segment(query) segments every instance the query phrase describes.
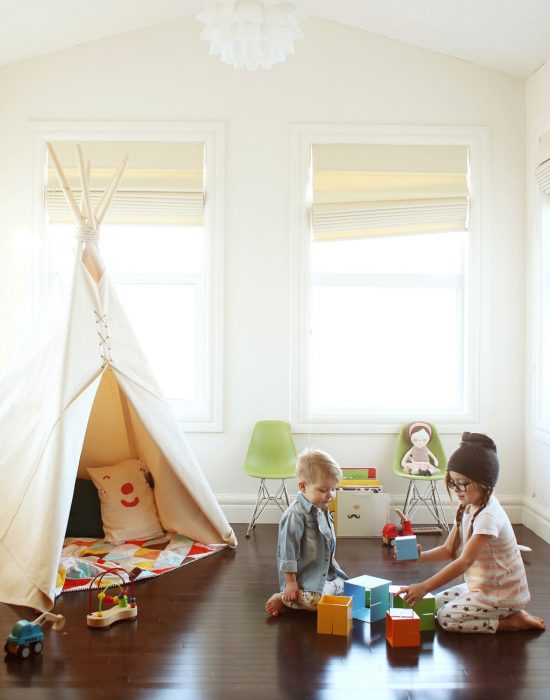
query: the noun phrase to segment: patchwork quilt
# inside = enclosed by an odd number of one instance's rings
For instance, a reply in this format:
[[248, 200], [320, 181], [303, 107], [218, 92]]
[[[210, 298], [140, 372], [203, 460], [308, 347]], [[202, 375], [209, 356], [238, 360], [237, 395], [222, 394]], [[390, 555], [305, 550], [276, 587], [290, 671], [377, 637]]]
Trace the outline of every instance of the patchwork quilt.
[[[226, 548], [226, 544], [205, 544], [194, 541], [184, 536], [167, 532], [163, 537], [147, 540], [132, 540], [116, 545], [109, 543], [102, 539], [82, 538], [66, 538], [59, 563], [56, 587], [56, 596], [63, 592], [88, 589], [95, 576], [113, 567], [123, 567], [136, 580], [155, 577], [212, 554]], [[119, 577], [106, 575], [102, 578], [101, 586], [120, 582]], [[93, 588], [99, 587], [94, 584]]]

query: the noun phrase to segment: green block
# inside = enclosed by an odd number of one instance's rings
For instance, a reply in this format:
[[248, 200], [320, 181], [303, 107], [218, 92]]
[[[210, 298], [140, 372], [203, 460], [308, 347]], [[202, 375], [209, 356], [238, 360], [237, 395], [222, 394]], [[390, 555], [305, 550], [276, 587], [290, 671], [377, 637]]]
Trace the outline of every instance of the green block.
[[398, 608], [410, 608], [410, 607], [404, 600], [401, 596], [395, 595], [393, 597], [393, 602], [391, 603], [391, 607]]
[[427, 613], [425, 614], [419, 615], [420, 619], [420, 632], [427, 631], [435, 631], [435, 615], [432, 613]]
[[365, 589], [365, 606], [366, 608], [370, 608], [371, 606], [371, 592], [369, 589]]
[[425, 614], [435, 615], [435, 597], [431, 594], [427, 594], [424, 598], [417, 602], [414, 607], [415, 612], [421, 617]]
[[404, 608], [409, 609], [410, 607], [404, 600], [402, 597], [397, 595], [397, 591], [403, 586], [399, 585], [391, 585], [389, 589], [390, 596], [389, 597], [389, 603], [390, 607], [397, 608]]
[[[429, 592], [425, 597], [416, 603], [413, 609], [421, 619], [425, 615], [430, 615], [433, 617], [435, 614], [435, 596]], [[392, 585], [390, 588], [390, 606], [396, 608], [410, 609], [411, 606], [400, 596], [397, 595], [397, 591], [403, 586], [397, 585]], [[433, 625], [432, 627], [426, 629], [433, 629]]]

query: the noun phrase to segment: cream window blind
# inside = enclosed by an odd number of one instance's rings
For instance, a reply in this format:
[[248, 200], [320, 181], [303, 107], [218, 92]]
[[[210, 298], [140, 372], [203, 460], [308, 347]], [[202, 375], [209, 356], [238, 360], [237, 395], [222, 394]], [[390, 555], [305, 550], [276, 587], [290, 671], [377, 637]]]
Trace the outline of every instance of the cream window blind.
[[314, 144], [312, 151], [312, 198], [311, 217], [314, 240], [330, 240], [373, 236], [461, 230], [467, 229], [469, 201], [468, 178], [468, 148], [463, 146], [349, 144]]
[[[204, 182], [204, 143], [156, 142], [90, 142], [82, 145], [85, 160], [90, 160], [94, 165], [91, 175], [91, 204], [95, 207], [124, 154], [129, 154], [128, 165], [118, 190], [115, 194], [105, 219], [106, 223], [122, 223], [202, 225], [204, 216], [205, 191]], [[52, 168], [48, 168], [45, 196], [46, 209], [51, 223], [73, 222], [73, 218]], [[76, 143], [58, 142], [54, 145], [71, 187], [77, 196], [81, 196], [80, 180], [76, 157]]]
[[540, 137], [538, 153], [538, 164], [535, 174], [538, 185], [541, 191], [545, 194], [550, 194], [550, 132], [547, 132]]

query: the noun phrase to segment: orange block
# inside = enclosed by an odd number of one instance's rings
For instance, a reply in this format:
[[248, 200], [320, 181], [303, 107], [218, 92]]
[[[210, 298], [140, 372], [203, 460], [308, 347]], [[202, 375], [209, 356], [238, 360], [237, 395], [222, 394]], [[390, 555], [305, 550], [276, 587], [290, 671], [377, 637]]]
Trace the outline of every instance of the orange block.
[[420, 647], [420, 619], [413, 609], [395, 608], [390, 608], [386, 614], [386, 638], [392, 647]]
[[342, 596], [330, 596], [326, 595], [321, 597], [317, 609], [317, 633], [322, 634], [328, 634], [346, 636], [351, 632], [352, 626], [352, 597]]

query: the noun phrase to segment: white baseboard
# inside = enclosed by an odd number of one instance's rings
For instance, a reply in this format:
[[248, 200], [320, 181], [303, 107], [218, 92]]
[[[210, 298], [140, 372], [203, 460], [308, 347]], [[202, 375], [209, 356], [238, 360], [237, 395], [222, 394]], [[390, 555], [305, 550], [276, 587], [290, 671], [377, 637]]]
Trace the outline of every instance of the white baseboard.
[[[530, 529], [546, 541], [550, 542], [550, 511], [539, 505], [531, 499], [526, 499], [521, 495], [499, 495], [498, 498], [513, 524], [524, 524]], [[248, 523], [251, 519], [256, 501], [256, 494], [218, 494], [217, 498], [227, 519], [231, 523]], [[280, 521], [281, 512], [276, 505], [268, 505], [261, 516], [259, 523], [276, 524]], [[457, 507], [456, 502], [451, 503], [446, 494], [441, 494], [441, 499], [448, 522], [452, 524]], [[429, 524], [433, 522], [433, 518], [426, 508], [419, 507], [413, 517], [413, 523], [422, 524]], [[404, 494], [390, 494], [390, 500], [391, 508], [404, 506]], [[390, 520], [398, 521], [392, 512]], [[289, 494], [292, 501], [296, 494]]]
[[550, 542], [550, 510], [546, 508], [530, 497], [523, 497], [523, 523], [525, 526], [547, 542]]

